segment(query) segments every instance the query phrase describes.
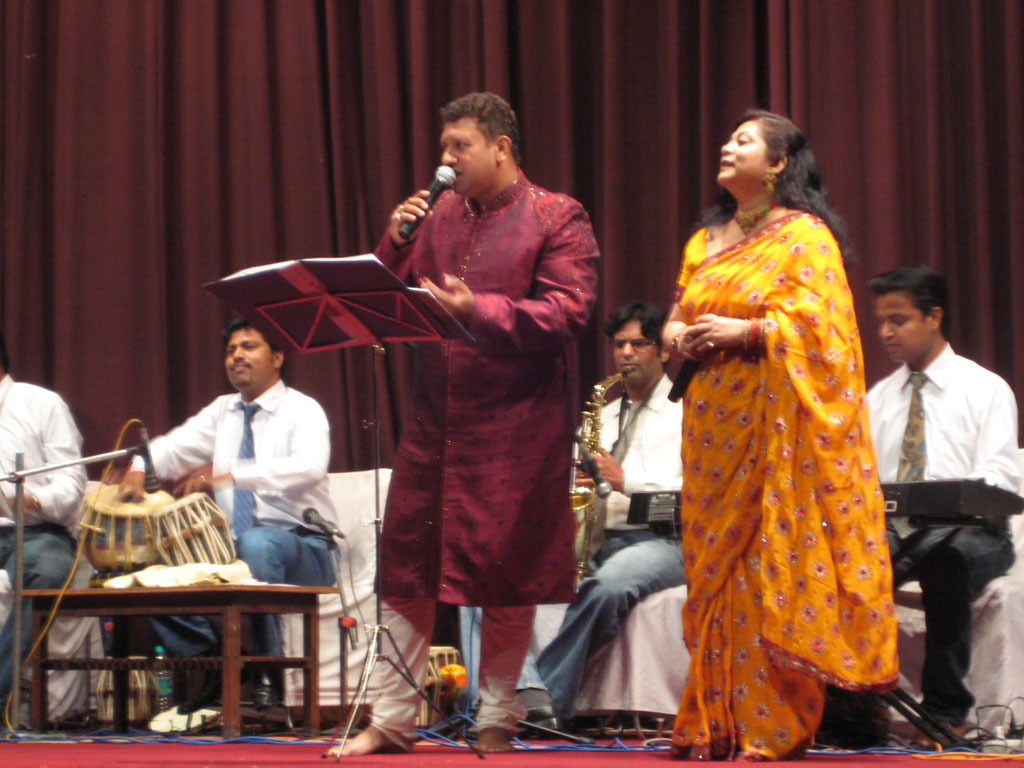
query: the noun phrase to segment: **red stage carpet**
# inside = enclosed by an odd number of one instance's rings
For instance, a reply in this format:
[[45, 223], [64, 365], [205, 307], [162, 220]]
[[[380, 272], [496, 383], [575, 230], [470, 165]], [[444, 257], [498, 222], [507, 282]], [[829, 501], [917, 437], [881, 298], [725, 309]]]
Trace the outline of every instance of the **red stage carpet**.
[[[202, 743], [128, 742], [120, 743], [58, 742], [0, 742], [0, 765], [4, 768], [242, 768], [281, 768], [295, 766], [335, 766], [334, 758], [322, 758], [327, 743], [291, 742], [281, 739]], [[482, 761], [465, 749], [428, 744], [417, 745], [411, 755], [380, 755], [343, 759], [337, 764], [353, 766], [396, 766], [408, 768], [435, 768], [487, 765], [497, 768], [509, 766], [612, 768], [670, 763], [667, 751], [641, 751], [638, 742], [626, 742], [628, 748], [598, 751], [584, 751], [568, 748], [555, 748], [556, 742], [544, 742], [529, 751], [489, 755]], [[901, 768], [915, 766], [963, 764], [983, 762], [1007, 764], [1015, 760], [1009, 757], [947, 753], [940, 755], [826, 753], [814, 753], [800, 764], [804, 766], [828, 765], [832, 768]]]

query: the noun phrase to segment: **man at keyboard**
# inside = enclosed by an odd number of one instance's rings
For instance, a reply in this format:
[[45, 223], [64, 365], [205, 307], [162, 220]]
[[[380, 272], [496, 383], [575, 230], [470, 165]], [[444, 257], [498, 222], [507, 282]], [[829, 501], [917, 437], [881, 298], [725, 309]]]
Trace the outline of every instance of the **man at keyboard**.
[[[1018, 456], [1018, 417], [1015, 396], [1004, 379], [954, 352], [946, 339], [950, 325], [948, 294], [945, 276], [926, 265], [895, 269], [870, 279], [881, 340], [891, 358], [901, 366], [868, 391], [871, 429], [876, 448], [879, 477], [882, 483], [950, 479], [978, 479], [1016, 493], [1022, 481]], [[894, 586], [916, 579], [920, 583], [926, 622], [925, 657], [922, 673], [922, 708], [933, 720], [961, 727], [975, 699], [963, 683], [971, 661], [972, 597], [989, 581], [1007, 571], [1014, 561], [1014, 551], [1005, 517], [987, 517], [984, 526], [934, 527], [916, 533], [908, 528], [907, 518], [889, 519], [890, 548], [893, 554]]]

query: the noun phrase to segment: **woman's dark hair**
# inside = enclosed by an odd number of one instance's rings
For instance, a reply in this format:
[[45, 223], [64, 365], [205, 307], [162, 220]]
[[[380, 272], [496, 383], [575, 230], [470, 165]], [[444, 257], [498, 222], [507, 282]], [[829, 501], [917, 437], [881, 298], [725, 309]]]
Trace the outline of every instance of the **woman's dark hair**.
[[[735, 124], [733, 130], [748, 121], [756, 121], [766, 142], [768, 159], [774, 162], [782, 157], [788, 158], [787, 164], [777, 177], [775, 197], [780, 205], [810, 213], [822, 219], [831, 231], [839, 246], [844, 260], [849, 263], [852, 259], [852, 249], [844, 222], [829, 202], [828, 194], [812, 151], [804, 133], [788, 118], [765, 110], [752, 109], [746, 111]], [[702, 213], [697, 227], [726, 224], [736, 212], [737, 202], [731, 193], [719, 186], [715, 206]]]
[[948, 339], [951, 325], [948, 285], [945, 276], [938, 270], [923, 264], [897, 268], [875, 276], [868, 281], [868, 285], [874, 296], [879, 297], [886, 294], [902, 292], [907, 294], [914, 305], [923, 315], [928, 315], [934, 307], [939, 307], [943, 312], [940, 324], [940, 330], [944, 338]]

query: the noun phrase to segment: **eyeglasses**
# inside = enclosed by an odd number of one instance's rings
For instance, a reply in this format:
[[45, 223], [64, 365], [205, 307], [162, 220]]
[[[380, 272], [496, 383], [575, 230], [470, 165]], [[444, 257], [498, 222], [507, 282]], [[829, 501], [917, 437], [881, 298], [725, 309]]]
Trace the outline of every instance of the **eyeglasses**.
[[616, 349], [622, 349], [628, 344], [638, 351], [654, 346], [659, 345], [659, 342], [653, 341], [648, 339], [641, 338], [637, 339], [613, 339], [613, 344]]

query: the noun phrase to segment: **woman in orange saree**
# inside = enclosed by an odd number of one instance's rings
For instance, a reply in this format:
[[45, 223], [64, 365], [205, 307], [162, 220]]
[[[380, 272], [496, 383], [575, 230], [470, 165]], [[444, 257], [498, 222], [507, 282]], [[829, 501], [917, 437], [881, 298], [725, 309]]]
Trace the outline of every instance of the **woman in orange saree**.
[[686, 245], [675, 303], [663, 339], [680, 357], [701, 363], [686, 392], [683, 428], [682, 548], [689, 596], [682, 617], [691, 663], [673, 733], [674, 756], [681, 758], [775, 760], [802, 756], [821, 720], [826, 682], [853, 691], [886, 691], [897, 682], [896, 624], [882, 500], [869, 431], [861, 346], [839, 243], [843, 225], [829, 206], [805, 137], [790, 121], [769, 112], [746, 113], [722, 151], [720, 205], [705, 214], [705, 224]]

